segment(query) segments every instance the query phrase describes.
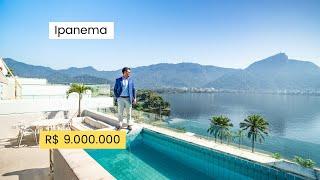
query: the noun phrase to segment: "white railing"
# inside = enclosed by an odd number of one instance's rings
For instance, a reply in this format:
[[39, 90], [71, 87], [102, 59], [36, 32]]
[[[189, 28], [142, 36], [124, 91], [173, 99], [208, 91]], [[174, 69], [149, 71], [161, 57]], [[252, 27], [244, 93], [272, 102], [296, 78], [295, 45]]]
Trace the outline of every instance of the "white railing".
[[[0, 101], [0, 115], [15, 114], [27, 113], [36, 112], [50, 111], [67, 110], [77, 110], [78, 106], [78, 98], [69, 98], [69, 99], [57, 97], [52, 97], [48, 98], [42, 98], [26, 99], [8, 100], [4, 100]], [[109, 97], [96, 97], [92, 98], [83, 98], [81, 102], [81, 109], [95, 109], [105, 107], [109, 107], [113, 105], [113, 98]]]

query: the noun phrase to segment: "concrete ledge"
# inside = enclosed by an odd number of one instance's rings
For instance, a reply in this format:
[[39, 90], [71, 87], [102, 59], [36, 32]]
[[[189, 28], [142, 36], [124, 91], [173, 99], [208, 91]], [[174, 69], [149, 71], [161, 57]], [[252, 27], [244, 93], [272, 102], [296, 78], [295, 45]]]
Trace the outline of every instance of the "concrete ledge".
[[88, 116], [84, 116], [86, 117], [81, 117], [73, 118], [71, 124], [71, 129], [74, 130], [94, 130], [105, 129], [103, 130], [110, 129], [108, 130], [114, 129], [114, 127], [103, 122], [98, 120], [96, 120]]
[[[96, 120], [98, 120], [108, 124], [112, 126], [116, 126], [120, 123], [119, 122], [116, 117], [106, 114], [92, 110], [85, 109], [84, 111], [83, 109], [82, 116], [88, 116]], [[125, 126], [128, 124], [124, 123], [122, 124]]]
[[284, 160], [282, 161], [271, 164], [272, 166], [286, 171], [291, 172], [295, 174], [302, 175], [307, 178], [312, 179], [317, 179], [317, 174], [318, 170], [317, 169], [307, 168], [303, 167], [296, 163], [290, 161]]
[[62, 149], [53, 149], [54, 172], [54, 179], [65, 180], [76, 180], [89, 179], [93, 180], [97, 179], [101, 180], [105, 180], [116, 179], [99, 164], [87, 154], [84, 150], [80, 149], [74, 149], [70, 150]]

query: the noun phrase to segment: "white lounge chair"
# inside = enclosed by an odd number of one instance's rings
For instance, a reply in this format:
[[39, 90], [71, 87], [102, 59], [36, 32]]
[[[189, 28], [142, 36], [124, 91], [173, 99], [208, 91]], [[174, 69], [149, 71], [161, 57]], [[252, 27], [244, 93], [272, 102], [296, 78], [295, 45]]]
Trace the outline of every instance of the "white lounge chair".
[[33, 135], [34, 139], [37, 145], [38, 143], [36, 130], [31, 128], [32, 127], [28, 127], [24, 125], [20, 125], [22, 126], [19, 126], [19, 132], [17, 140], [18, 146], [19, 147], [20, 147], [23, 137], [27, 135]]

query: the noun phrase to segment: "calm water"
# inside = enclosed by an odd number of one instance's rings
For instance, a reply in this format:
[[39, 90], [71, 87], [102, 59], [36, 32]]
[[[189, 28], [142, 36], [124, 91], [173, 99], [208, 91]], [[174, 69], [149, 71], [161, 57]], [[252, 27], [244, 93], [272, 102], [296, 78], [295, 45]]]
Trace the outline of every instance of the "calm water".
[[171, 158], [168, 154], [160, 152], [160, 151], [151, 147], [141, 141], [135, 145], [131, 145], [131, 149], [121, 150], [86, 150], [88, 154], [92, 157], [115, 177], [118, 179], [157, 179], [161, 180], [170, 179], [185, 179], [189, 178], [194, 179], [198, 178], [205, 179], [210, 179], [210, 177], [204, 174], [193, 168], [187, 166], [181, 162]]
[[294, 155], [298, 155], [315, 160], [318, 167], [320, 164], [320, 96], [277, 95], [267, 94], [243, 94], [221, 93], [181, 93], [179, 94], [161, 94], [165, 99], [171, 103], [171, 113], [169, 126], [176, 127], [183, 127], [188, 131], [194, 132], [199, 134], [206, 135], [206, 131], [209, 125], [209, 118], [213, 115], [227, 115], [231, 120], [234, 125], [234, 129], [239, 128], [239, 123], [246, 117], [251, 114], [259, 114], [266, 118], [270, 125], [270, 136], [266, 139], [265, 143], [257, 146], [258, 148], [272, 152], [279, 152], [284, 156], [291, 159]]

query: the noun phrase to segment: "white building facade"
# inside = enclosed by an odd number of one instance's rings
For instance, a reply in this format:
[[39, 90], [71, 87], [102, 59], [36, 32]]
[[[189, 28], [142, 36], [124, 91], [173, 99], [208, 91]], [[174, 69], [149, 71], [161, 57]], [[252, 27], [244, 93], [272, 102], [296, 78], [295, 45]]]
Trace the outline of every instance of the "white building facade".
[[[0, 115], [11, 114], [16, 114], [37, 112], [50, 111], [77, 110], [78, 106], [78, 93], [71, 93], [68, 99], [65, 94], [71, 85], [53, 84], [48, 84], [47, 79], [31, 78], [23, 78], [14, 76], [3, 60], [0, 57]], [[82, 104], [82, 108], [93, 109], [113, 106], [113, 98], [109, 97], [110, 93], [110, 85], [90, 85], [95, 93], [88, 91], [83, 95]]]

